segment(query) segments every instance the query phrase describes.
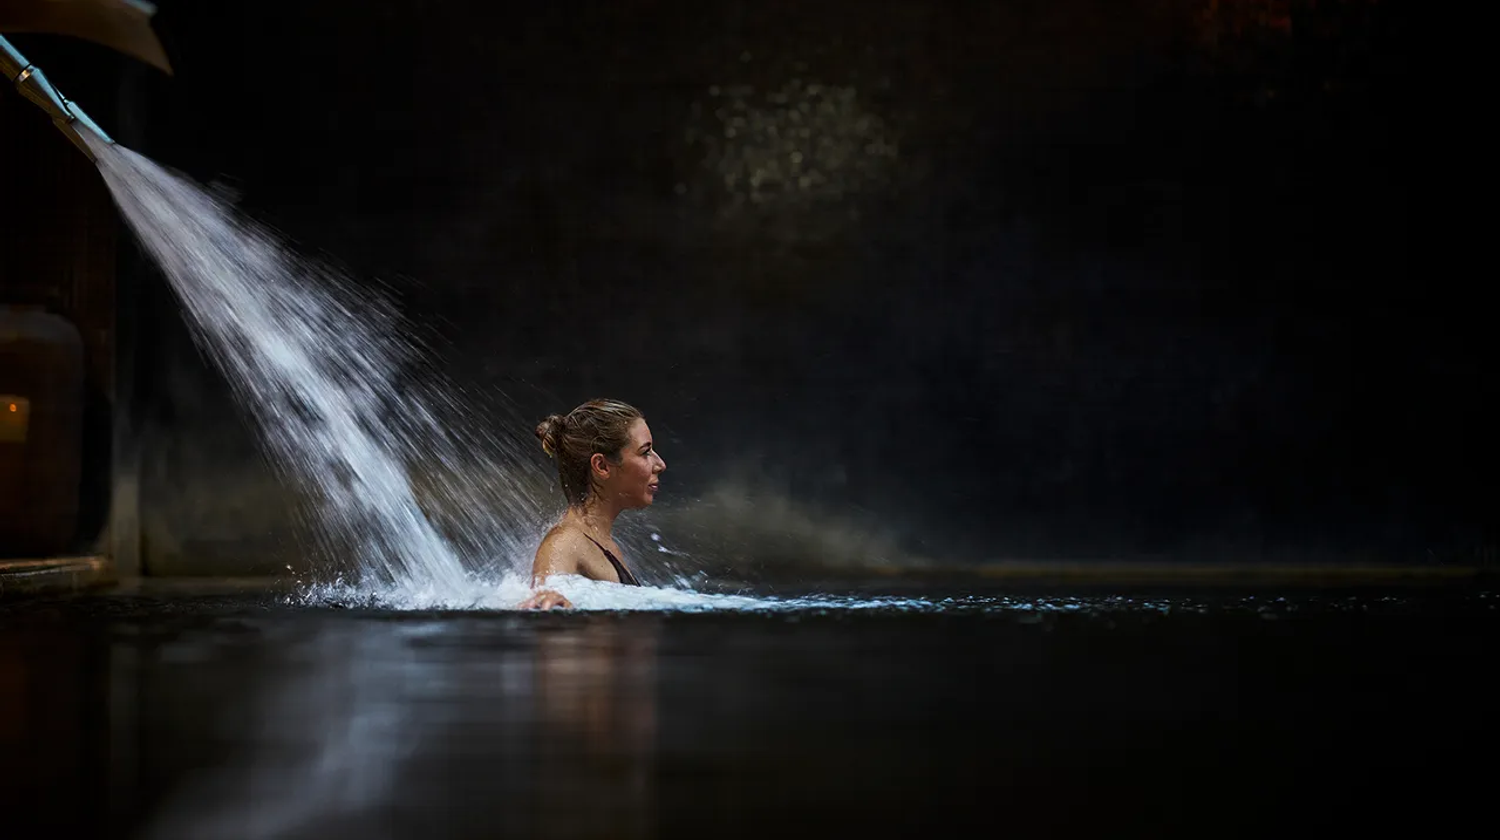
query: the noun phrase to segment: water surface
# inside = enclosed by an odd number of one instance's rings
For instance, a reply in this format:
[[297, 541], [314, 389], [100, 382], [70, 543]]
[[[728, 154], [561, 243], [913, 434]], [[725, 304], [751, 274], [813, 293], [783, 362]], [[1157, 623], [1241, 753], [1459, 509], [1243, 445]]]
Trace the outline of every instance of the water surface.
[[0, 789], [11, 824], [23, 829], [161, 838], [806, 836], [922, 836], [954, 831], [1035, 836], [1111, 835], [1248, 836], [1338, 832], [1418, 816], [1430, 830], [1477, 803], [1487, 775], [1464, 767], [1493, 755], [1492, 695], [1487, 688], [1496, 599], [1486, 592], [1441, 590], [1290, 593], [1163, 590], [1107, 593], [926, 584], [834, 594], [779, 594], [763, 608], [642, 607], [545, 614], [304, 605], [284, 591], [156, 586], [116, 593], [0, 604], [0, 740], [6, 756]]

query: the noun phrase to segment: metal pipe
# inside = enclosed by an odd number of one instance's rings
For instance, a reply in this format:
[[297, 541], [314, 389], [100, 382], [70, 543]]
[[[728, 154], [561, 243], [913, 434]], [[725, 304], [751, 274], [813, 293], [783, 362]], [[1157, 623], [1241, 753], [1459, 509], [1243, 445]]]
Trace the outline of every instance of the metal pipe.
[[0, 35], [0, 75], [16, 86], [21, 95], [46, 112], [58, 129], [94, 163], [97, 159], [83, 133], [87, 132], [105, 144], [114, 144], [113, 140], [80, 108], [61, 94], [40, 69], [33, 65], [4, 37]]

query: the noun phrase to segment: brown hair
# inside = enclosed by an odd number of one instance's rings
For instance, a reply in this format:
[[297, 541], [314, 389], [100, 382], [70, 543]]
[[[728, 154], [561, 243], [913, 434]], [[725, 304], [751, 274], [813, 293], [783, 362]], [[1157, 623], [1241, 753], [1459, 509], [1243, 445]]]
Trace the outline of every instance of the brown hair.
[[639, 410], [623, 402], [606, 399], [595, 399], [580, 405], [565, 416], [553, 414], [544, 419], [534, 430], [545, 452], [557, 460], [559, 476], [563, 491], [570, 505], [582, 504], [587, 498], [591, 489], [590, 476], [590, 462], [593, 454], [601, 453], [613, 463], [619, 463], [621, 451], [629, 444], [629, 430], [634, 421], [644, 417]]

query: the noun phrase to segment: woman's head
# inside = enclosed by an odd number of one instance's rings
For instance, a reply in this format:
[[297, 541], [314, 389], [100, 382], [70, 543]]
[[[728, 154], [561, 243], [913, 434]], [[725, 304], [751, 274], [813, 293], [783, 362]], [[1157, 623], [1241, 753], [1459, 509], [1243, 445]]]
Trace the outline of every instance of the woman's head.
[[618, 505], [622, 509], [648, 506], [653, 502], [659, 474], [665, 470], [665, 463], [655, 450], [650, 431], [640, 410], [617, 400], [598, 399], [584, 403], [566, 415], [550, 415], [537, 426], [535, 432], [547, 454], [556, 459], [563, 492], [570, 505], [581, 505], [592, 497]]

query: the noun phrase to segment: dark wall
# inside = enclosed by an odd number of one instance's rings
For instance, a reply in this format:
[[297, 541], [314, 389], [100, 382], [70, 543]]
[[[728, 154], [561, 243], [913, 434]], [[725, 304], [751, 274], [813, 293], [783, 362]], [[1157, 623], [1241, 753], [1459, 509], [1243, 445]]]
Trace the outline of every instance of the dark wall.
[[[116, 251], [122, 232], [108, 192], [94, 167], [51, 123], [47, 116], [12, 88], [0, 87], [0, 306], [32, 308], [67, 321], [77, 337], [65, 338], [70, 329], [48, 327], [48, 342], [31, 344], [28, 352], [12, 344], [0, 364], [1, 391], [32, 397], [37, 407], [29, 445], [8, 445], [0, 503], [1, 530], [16, 539], [0, 539], [0, 558], [97, 553], [107, 551], [113, 418], [116, 412]], [[85, 59], [108, 68], [108, 59], [83, 52]], [[112, 84], [96, 87], [106, 101], [114, 95]], [[68, 348], [75, 340], [82, 351], [75, 361]], [[51, 385], [41, 386], [37, 377], [49, 377]], [[55, 462], [39, 452], [59, 453]]]
[[[1473, 482], [1495, 462], [1479, 423], [1494, 380], [1479, 360], [1479, 307], [1456, 278], [1431, 277], [1409, 261], [1410, 152], [1399, 139], [1411, 90], [1401, 11], [1389, 3], [1093, 2], [567, 2], [522, 12], [477, 2], [162, 3], [157, 23], [178, 75], [143, 77], [140, 151], [203, 180], [226, 179], [252, 212], [365, 276], [390, 282], [408, 313], [437, 332], [450, 373], [482, 394], [506, 394], [528, 418], [612, 394], [645, 408], [671, 466], [667, 507], [656, 515], [711, 553], [896, 560], [1139, 555], [1250, 560], [1361, 555], [1406, 559], [1467, 559], [1494, 540], [1489, 494]], [[157, 556], [237, 557], [220, 568], [249, 568], [253, 535], [282, 534], [291, 504], [255, 458], [253, 440], [191, 344], [164, 286], [147, 282], [150, 372], [139, 385], [154, 444]]]

